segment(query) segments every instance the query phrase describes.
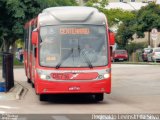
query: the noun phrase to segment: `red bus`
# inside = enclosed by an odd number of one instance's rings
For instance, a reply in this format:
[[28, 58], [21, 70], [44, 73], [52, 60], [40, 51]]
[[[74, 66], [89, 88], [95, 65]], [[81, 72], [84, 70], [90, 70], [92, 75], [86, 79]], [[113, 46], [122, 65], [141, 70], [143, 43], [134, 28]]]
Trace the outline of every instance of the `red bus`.
[[114, 37], [113, 33], [109, 32], [108, 27], [107, 20], [104, 14], [98, 11], [97, 9], [89, 7], [52, 7], [43, 10], [37, 17], [31, 20], [25, 24], [24, 31], [25, 46], [24, 55], [24, 63], [26, 75], [28, 80], [32, 85], [35, 89], [36, 93], [40, 95], [40, 101], [45, 101], [48, 94], [89, 94], [94, 95], [95, 101], [102, 101], [105, 93], [109, 94], [111, 91], [111, 57], [110, 59], [112, 45], [114, 44]]

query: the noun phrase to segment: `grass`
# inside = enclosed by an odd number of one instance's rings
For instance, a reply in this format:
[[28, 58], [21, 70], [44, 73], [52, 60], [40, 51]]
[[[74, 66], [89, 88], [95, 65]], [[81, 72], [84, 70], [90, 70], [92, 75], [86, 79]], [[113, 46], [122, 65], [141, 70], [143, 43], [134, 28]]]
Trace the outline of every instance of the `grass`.
[[14, 66], [23, 66], [23, 63], [18, 60], [19, 59], [14, 58]]
[[[14, 66], [23, 66], [23, 63], [18, 60], [18, 59], [14, 57], [13, 63], [14, 61], [13, 65], [14, 63]], [[0, 67], [2, 64], [2, 57], [0, 55]]]

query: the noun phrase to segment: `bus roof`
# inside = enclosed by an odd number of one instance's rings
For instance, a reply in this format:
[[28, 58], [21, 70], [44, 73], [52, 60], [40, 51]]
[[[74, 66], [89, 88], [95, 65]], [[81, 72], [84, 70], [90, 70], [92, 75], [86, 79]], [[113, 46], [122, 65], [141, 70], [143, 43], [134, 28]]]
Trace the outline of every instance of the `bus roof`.
[[87, 24], [102, 25], [106, 24], [106, 19], [105, 15], [97, 10], [96, 8], [80, 6], [70, 6], [66, 7], [54, 7], [48, 8], [43, 10], [41, 14], [39, 14], [38, 19], [40, 26], [50, 25], [63, 24]]

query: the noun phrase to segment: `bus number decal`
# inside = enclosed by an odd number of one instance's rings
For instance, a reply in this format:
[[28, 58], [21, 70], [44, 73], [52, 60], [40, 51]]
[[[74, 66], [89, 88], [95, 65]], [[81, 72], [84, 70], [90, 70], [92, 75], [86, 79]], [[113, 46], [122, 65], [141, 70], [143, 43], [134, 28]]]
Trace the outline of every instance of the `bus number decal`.
[[69, 79], [69, 76], [67, 74], [59, 73], [52, 73], [51, 75], [53, 79], [60, 80], [65, 80]]
[[56, 57], [54, 56], [47, 56], [46, 59], [46, 61], [55, 61], [56, 59]]
[[85, 35], [90, 34], [90, 32], [89, 28], [60, 28], [60, 34], [87, 34]]

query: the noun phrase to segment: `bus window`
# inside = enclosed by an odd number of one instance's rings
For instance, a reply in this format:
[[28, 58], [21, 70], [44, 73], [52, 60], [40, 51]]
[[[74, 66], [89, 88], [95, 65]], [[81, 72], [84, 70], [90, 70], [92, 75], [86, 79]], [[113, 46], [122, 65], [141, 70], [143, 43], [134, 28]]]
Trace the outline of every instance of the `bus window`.
[[[61, 67], [88, 67], [88, 62], [89, 62], [94, 66], [102, 66], [106, 65], [108, 61], [107, 54], [102, 54], [104, 48], [106, 51], [107, 49], [106, 31], [104, 26], [94, 26], [90, 25], [86, 26], [82, 25], [62, 25], [60, 26], [49, 26], [41, 27], [40, 30], [40, 35], [41, 39], [40, 46], [40, 64], [43, 66], [56, 67], [56, 65], [61, 64]], [[80, 54], [87, 43], [95, 52], [94, 54]], [[50, 63], [48, 62], [51, 61]]]

